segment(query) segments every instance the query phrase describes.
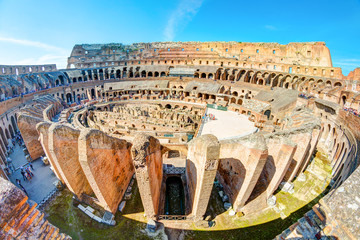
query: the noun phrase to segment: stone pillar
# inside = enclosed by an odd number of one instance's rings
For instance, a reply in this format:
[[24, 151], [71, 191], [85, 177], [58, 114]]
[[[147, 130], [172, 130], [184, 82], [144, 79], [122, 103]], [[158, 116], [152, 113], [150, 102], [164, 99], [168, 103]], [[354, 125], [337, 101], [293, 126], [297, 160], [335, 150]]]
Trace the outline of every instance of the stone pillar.
[[286, 173], [286, 172], [290, 165], [294, 155], [297, 148], [297, 145], [289, 140], [285, 138], [284, 138], [282, 142], [283, 143], [279, 143], [279, 148], [275, 148], [276, 150], [278, 149], [277, 153], [272, 153], [274, 148], [269, 148], [269, 157], [272, 156], [274, 162], [275, 172], [273, 175], [271, 180], [266, 190], [267, 192], [267, 198], [271, 196], [278, 187], [283, 179]]
[[[221, 152], [220, 150], [221, 165], [219, 179], [223, 185], [225, 190], [233, 204], [234, 211], [240, 211], [242, 207], [243, 207], [253, 191], [263, 169], [268, 157], [268, 151], [264, 136], [260, 134], [254, 134], [247, 138], [242, 139], [238, 141], [227, 141], [221, 142]], [[230, 169], [227, 167], [230, 166]]]
[[130, 151], [131, 144], [124, 140], [111, 137], [101, 131], [92, 129], [83, 129], [80, 134], [78, 147], [79, 155], [79, 160], [84, 173], [101, 206], [106, 210], [115, 214], [118, 206], [127, 188], [134, 173], [134, 169], [132, 163]]
[[53, 162], [61, 178], [69, 189], [72, 192], [80, 199], [82, 199], [82, 192], [89, 195], [93, 192], [88, 181], [79, 162], [78, 141], [80, 131], [66, 125], [56, 124], [52, 124], [49, 129], [49, 148], [50, 158]]
[[291, 182], [296, 177], [299, 170], [303, 164], [303, 161], [305, 161], [309, 153], [312, 134], [308, 132], [306, 133], [301, 133], [291, 136], [290, 137], [291, 140], [297, 144], [297, 148], [293, 158], [293, 160], [285, 176], [284, 180], [288, 182]]
[[220, 144], [217, 138], [213, 135], [207, 134], [196, 138], [189, 143], [188, 157], [186, 165], [187, 182], [192, 209], [192, 216], [197, 220], [202, 220], [207, 208], [216, 175], [219, 162]]
[[36, 129], [36, 124], [43, 121], [42, 119], [24, 114], [20, 114], [17, 121], [19, 130], [20, 130], [22, 136], [25, 144], [28, 150], [30, 156], [32, 160], [34, 160], [44, 155], [44, 153], [43, 149], [39, 140], [39, 134], [37, 130]]
[[163, 174], [163, 166], [162, 159], [161, 146], [159, 140], [151, 136], [143, 134], [139, 134], [135, 136], [133, 143], [132, 154], [133, 162], [135, 169], [136, 178], [146, 216], [149, 218], [155, 219], [158, 213], [159, 209], [159, 204]]
[[52, 167], [57, 178], [61, 180], [62, 183], [65, 183], [60, 174], [60, 172], [58, 168], [55, 164], [49, 151], [49, 132], [48, 132], [51, 125], [51, 123], [47, 122], [41, 122], [36, 125], [36, 127], [38, 131], [40, 136], [39, 139], [45, 153]]

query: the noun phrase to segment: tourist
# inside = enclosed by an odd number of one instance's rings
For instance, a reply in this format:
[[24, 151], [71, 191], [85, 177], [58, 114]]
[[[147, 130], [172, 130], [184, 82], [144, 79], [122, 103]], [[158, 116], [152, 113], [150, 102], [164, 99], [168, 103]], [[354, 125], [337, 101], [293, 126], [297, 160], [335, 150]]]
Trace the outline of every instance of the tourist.
[[25, 170], [24, 171], [23, 167], [20, 168], [21, 172], [21, 173], [25, 182], [27, 180], [29, 179], [27, 178]]
[[30, 176], [30, 180], [34, 175], [31, 170], [30, 167], [31, 166], [27, 166], [25, 169], [26, 173]]
[[6, 161], [8, 164], [9, 169], [13, 172], [17, 171], [16, 170], [14, 166], [11, 158], [9, 157], [7, 157]]
[[23, 190], [26, 195], [28, 195], [28, 194], [24, 187], [22, 186], [21, 181], [20, 179], [16, 179], [16, 182], [21, 189]]

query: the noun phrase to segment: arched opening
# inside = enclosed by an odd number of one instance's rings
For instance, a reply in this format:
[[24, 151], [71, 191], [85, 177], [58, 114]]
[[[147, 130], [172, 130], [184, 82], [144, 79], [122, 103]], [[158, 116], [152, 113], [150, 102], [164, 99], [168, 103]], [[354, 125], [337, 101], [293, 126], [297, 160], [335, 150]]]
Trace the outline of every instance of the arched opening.
[[159, 77], [159, 72], [155, 72], [154, 75], [154, 77]]
[[141, 77], [144, 78], [146, 77], [146, 71], [142, 71], [141, 73]]
[[7, 139], [10, 139], [10, 135], [8, 129], [5, 129], [5, 134]]
[[95, 98], [95, 89], [91, 89], [91, 97], [94, 98]]
[[343, 97], [342, 95], [341, 102], [341, 106], [345, 106], [346, 102], [346, 98], [347, 99], [345, 95]]
[[12, 138], [16, 137], [15, 136], [13, 129], [11, 125], [9, 125], [9, 129], [11, 137]]
[[164, 77], [166, 76], [166, 73], [165, 72], [161, 72], [161, 75], [159, 76]]
[[11, 121], [14, 131], [17, 131], [17, 126], [14, 116], [11, 116]]
[[212, 73], [211, 72], [208, 76], [209, 79], [213, 79], [214, 78]]
[[271, 114], [271, 110], [266, 110], [264, 113], [264, 115], [268, 116], [267, 117], [267, 119], [269, 119]]
[[178, 176], [172, 176], [167, 178], [166, 183], [165, 207], [165, 214], [168, 215], [184, 215], [185, 213], [185, 199], [184, 190], [181, 178]]
[[171, 109], [171, 105], [170, 104], [166, 104], [165, 107], [167, 109]]
[[7, 145], [7, 140], [6, 140], [4, 132], [2, 128], [0, 126], [0, 133], [2, 140], [5, 145]]
[[117, 70], [116, 71], [116, 78], [121, 78], [121, 73], [119, 69]]
[[148, 72], [148, 77], [153, 77], [153, 73], [152, 72]]
[[202, 73], [201, 76], [201, 78], [206, 78], [206, 73]]
[[66, 96], [67, 103], [72, 103], [72, 94], [71, 93], [67, 93]]

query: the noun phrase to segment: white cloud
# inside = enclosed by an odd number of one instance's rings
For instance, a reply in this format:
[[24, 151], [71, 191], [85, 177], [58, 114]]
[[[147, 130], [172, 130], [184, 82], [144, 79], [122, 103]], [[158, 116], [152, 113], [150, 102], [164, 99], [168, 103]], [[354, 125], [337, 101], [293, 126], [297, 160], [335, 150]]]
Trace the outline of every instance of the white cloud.
[[17, 45], [30, 48], [34, 48], [38, 49], [34, 51], [34, 55], [30, 55], [25, 56], [17, 55], [16, 58], [11, 61], [4, 59], [2, 59], [6, 56], [1, 56], [2, 63], [8, 65], [27, 65], [50, 64], [56, 64], [58, 69], [64, 68], [66, 67], [68, 54], [69, 51], [65, 49], [37, 41], [33, 41], [0, 36], [0, 42], [14, 44], [12, 45]]
[[58, 47], [47, 44], [41, 42], [26, 40], [22, 39], [18, 39], [3, 37], [0, 36], [0, 41], [3, 42], [11, 43], [20, 45], [29, 46], [30, 46], [43, 49], [49, 51], [53, 51], [62, 52], [67, 50]]
[[177, 32], [181, 31], [193, 18], [196, 15], [200, 8], [204, 0], [180, 0], [180, 1], [177, 7], [171, 14], [167, 22], [167, 24], [164, 30], [163, 34], [166, 41], [173, 41]]
[[264, 27], [268, 30], [274, 31], [278, 29], [274, 26], [272, 25], [265, 25]]
[[337, 67], [341, 67], [343, 71], [343, 74], [347, 75], [351, 70], [352, 72], [355, 68], [359, 68], [360, 66], [360, 59], [354, 59], [348, 58], [350, 59], [338, 59], [334, 61], [334, 66]]
[[66, 68], [67, 62], [67, 57], [69, 56], [63, 55], [57, 55], [47, 54], [36, 58], [31, 58], [23, 59], [16, 61], [12, 63], [7, 63], [10, 65], [33, 65], [52, 64], [56, 64], [56, 65], [58, 69], [62, 69]]

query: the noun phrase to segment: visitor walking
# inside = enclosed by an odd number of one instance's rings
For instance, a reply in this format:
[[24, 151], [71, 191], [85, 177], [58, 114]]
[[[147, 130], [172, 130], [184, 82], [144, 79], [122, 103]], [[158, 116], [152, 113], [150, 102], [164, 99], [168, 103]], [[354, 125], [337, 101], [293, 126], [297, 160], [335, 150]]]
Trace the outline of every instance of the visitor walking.
[[16, 182], [18, 185], [22, 190], [22, 192], [23, 190], [25, 194], [28, 195], [28, 194], [24, 187], [22, 186], [21, 181], [20, 179], [16, 179]]
[[25, 182], [27, 179], [25, 171], [23, 167], [21, 167], [20, 170], [24, 180]]
[[13, 164], [12, 159], [9, 157], [7, 157], [6, 161], [7, 161], [9, 169], [13, 172], [15, 172], [15, 168]]

